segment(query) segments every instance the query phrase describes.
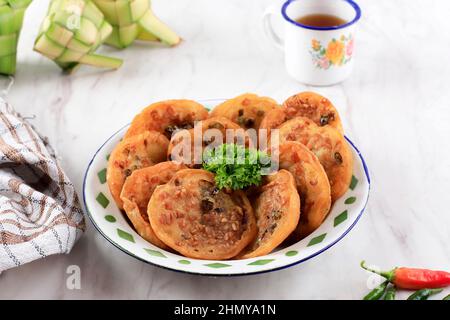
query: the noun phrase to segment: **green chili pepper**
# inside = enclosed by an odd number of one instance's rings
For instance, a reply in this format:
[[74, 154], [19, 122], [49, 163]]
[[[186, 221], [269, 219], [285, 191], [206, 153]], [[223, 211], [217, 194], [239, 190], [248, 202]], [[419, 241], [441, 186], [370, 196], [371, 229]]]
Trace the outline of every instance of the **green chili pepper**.
[[443, 300], [450, 300], [450, 294], [449, 294], [442, 299]]
[[384, 300], [395, 300], [396, 291], [396, 287], [394, 286], [389, 286], [386, 291], [386, 293], [384, 297]]
[[422, 289], [415, 292], [406, 299], [409, 300], [426, 300], [431, 296], [439, 293], [443, 291], [443, 289]]
[[364, 297], [363, 300], [379, 300], [383, 295], [389, 283], [389, 281], [385, 281], [377, 287], [375, 288]]

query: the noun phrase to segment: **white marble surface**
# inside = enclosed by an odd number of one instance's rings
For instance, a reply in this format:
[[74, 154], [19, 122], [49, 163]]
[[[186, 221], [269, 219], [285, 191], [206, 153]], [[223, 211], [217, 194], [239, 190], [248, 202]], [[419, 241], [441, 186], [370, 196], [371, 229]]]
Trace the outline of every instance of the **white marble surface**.
[[[450, 3], [444, 0], [422, 1], [416, 0], [380, 1], [358, 0], [364, 12], [357, 36], [356, 69], [349, 80], [337, 86], [313, 89], [330, 97], [341, 112], [348, 135], [356, 142], [365, 156], [371, 171], [373, 186], [368, 208], [360, 222], [347, 237], [330, 250], [313, 259], [284, 271], [247, 277], [213, 279], [176, 273], [147, 265], [128, 256], [112, 246], [88, 223], [87, 232], [69, 255], [51, 257], [0, 274], [0, 298], [165, 299], [257, 298], [298, 299], [358, 299], [366, 293], [368, 275], [359, 268], [361, 258], [386, 268], [397, 265], [450, 269], [449, 230], [450, 150], [447, 145], [450, 134], [450, 66], [448, 58], [450, 52], [449, 19]], [[282, 56], [264, 37], [260, 25], [260, 16], [271, 0], [190, 0], [153, 0], [155, 11], [181, 34], [185, 41], [175, 49], [137, 45], [121, 53], [105, 47], [101, 50], [126, 59], [124, 66], [116, 72], [106, 72], [85, 67], [73, 76], [63, 76], [51, 62], [32, 51], [32, 44], [48, 1], [37, 0], [30, 6], [20, 46], [19, 69], [8, 99], [20, 113], [36, 117], [32, 122], [43, 134], [47, 135], [60, 154], [65, 169], [81, 193], [82, 178], [89, 160], [102, 142], [131, 119], [133, 115], [150, 102], [168, 98], [214, 98], [231, 97], [247, 91], [272, 96], [280, 101], [292, 94], [309, 88], [290, 79], [284, 70]], [[67, 290], [66, 285], [66, 267], [76, 264], [82, 269], [81, 290]]]

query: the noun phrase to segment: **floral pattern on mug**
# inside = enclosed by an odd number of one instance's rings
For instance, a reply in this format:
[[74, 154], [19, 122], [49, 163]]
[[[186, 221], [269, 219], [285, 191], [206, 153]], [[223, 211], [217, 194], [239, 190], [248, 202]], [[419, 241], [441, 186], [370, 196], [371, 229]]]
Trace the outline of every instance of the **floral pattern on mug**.
[[351, 34], [348, 36], [343, 35], [338, 39], [333, 38], [327, 45], [328, 46], [323, 46], [321, 42], [314, 38], [311, 42], [311, 48], [310, 52], [314, 63], [317, 68], [326, 70], [333, 66], [340, 66], [344, 65], [350, 61], [352, 57], [354, 46], [354, 39]]

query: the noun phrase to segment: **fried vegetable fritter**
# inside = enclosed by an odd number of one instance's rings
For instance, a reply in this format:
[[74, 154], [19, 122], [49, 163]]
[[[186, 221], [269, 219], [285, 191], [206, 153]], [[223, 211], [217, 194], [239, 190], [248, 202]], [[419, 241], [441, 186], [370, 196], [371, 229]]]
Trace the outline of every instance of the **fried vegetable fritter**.
[[299, 116], [308, 118], [315, 122], [319, 126], [326, 126], [328, 125], [338, 130], [342, 135], [344, 132], [340, 117], [338, 112], [332, 103], [326, 98], [314, 92], [303, 92], [292, 96], [286, 100], [283, 104], [287, 119], [291, 119]]
[[139, 235], [151, 243], [161, 248], [166, 249], [167, 247], [162, 241], [158, 239], [150, 224], [147, 212], [148, 203], [153, 193], [157, 186], [168, 183], [178, 170], [187, 168], [183, 165], [177, 164], [173, 162], [167, 161], [145, 168], [136, 170], [125, 180], [120, 197], [123, 202], [123, 207], [126, 213]]
[[159, 132], [151, 131], [146, 131], [141, 134], [122, 140], [115, 148], [111, 154], [108, 162], [107, 175], [107, 182], [111, 193], [118, 207], [123, 210], [123, 203], [120, 196], [125, 179], [131, 175], [133, 171], [139, 169], [147, 167], [166, 160], [167, 150], [169, 142], [167, 138]]
[[267, 112], [279, 106], [273, 99], [266, 97], [260, 97], [254, 94], [247, 93], [226, 101], [215, 107], [211, 113], [211, 117], [223, 116], [238, 124], [244, 129], [248, 129], [252, 128], [258, 130], [261, 122]]
[[297, 191], [294, 178], [290, 172], [282, 169], [275, 174], [266, 177], [266, 183], [262, 187], [262, 191], [259, 195], [254, 205], [254, 209], [258, 228], [258, 234], [251, 244], [238, 256], [238, 258], [245, 259], [268, 254], [281, 244], [295, 229], [299, 221], [300, 215], [300, 198]]
[[208, 117], [208, 110], [203, 106], [195, 101], [187, 100], [167, 100], [152, 104], [146, 108], [134, 118], [128, 130], [125, 135], [126, 138], [142, 133], [144, 131], [151, 130], [159, 132], [163, 134], [169, 139], [176, 130], [183, 129], [190, 129], [194, 127], [195, 121], [204, 120]]
[[208, 171], [196, 169], [186, 169], [177, 172], [170, 182], [164, 185], [157, 187], [152, 196], [148, 206], [148, 213], [151, 224], [158, 238], [171, 248], [188, 257], [200, 259], [214, 259], [219, 260], [232, 258], [248, 245], [257, 233], [255, 219], [252, 208], [246, 196], [242, 191], [228, 192], [219, 189], [215, 186], [214, 175]]
[[337, 130], [330, 126], [320, 127], [311, 120], [304, 117], [296, 117], [282, 124], [279, 129], [280, 144], [286, 141], [297, 141], [303, 144], [315, 154], [324, 168], [329, 180], [331, 188], [331, 196], [333, 202], [342, 196], [347, 190], [350, 184], [353, 168], [353, 157], [350, 149], [343, 135]]
[[331, 193], [330, 186], [327, 175], [317, 157], [306, 147], [299, 142], [287, 141], [279, 146], [279, 168], [288, 170], [293, 176], [295, 180], [297, 189], [301, 199], [301, 214], [300, 221], [293, 235], [294, 240], [298, 241], [311, 233], [320, 226], [330, 210], [331, 204]]

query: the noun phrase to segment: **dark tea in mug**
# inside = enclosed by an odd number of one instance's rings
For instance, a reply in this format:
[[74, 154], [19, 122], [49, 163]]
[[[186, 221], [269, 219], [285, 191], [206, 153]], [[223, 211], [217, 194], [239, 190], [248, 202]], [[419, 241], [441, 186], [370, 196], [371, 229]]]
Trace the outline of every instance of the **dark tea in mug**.
[[322, 14], [318, 13], [320, 14], [310, 14], [300, 17], [296, 19], [296, 22], [300, 23], [300, 24], [312, 27], [334, 27], [346, 24], [348, 21], [345, 20], [337, 16], [333, 15], [326, 14]]

